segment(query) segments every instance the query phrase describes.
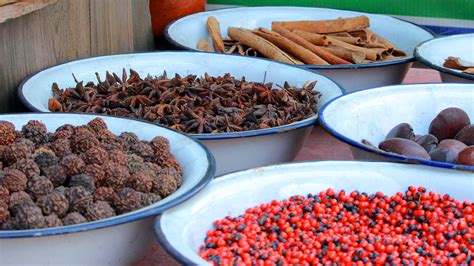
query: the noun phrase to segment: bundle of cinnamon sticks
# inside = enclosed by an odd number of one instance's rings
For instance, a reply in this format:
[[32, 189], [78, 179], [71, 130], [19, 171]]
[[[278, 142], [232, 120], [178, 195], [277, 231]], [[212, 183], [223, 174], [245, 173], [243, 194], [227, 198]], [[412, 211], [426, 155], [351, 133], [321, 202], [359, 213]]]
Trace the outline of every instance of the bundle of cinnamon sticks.
[[263, 28], [253, 29], [231, 27], [227, 29], [228, 40], [222, 37], [219, 23], [215, 17], [210, 16], [207, 21], [207, 28], [212, 41], [212, 46], [205, 38], [199, 41], [197, 48], [202, 51], [226, 53], [237, 53], [243, 55], [260, 56], [292, 64], [323, 65], [354, 64], [360, 64], [393, 60], [407, 56], [406, 52], [399, 49], [389, 41], [370, 30], [370, 22], [368, 16], [359, 16], [348, 18], [340, 18], [333, 20], [305, 21], [273, 21], [271, 30]]

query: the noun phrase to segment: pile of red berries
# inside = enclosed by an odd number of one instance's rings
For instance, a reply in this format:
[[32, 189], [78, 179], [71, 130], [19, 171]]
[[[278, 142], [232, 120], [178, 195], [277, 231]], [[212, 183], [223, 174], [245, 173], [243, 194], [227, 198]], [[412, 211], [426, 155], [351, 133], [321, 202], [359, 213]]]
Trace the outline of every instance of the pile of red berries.
[[340, 264], [373, 265], [398, 264], [455, 264], [474, 265], [474, 204], [467, 201], [462, 202], [455, 200], [448, 195], [442, 195], [432, 192], [427, 192], [425, 188], [410, 186], [405, 193], [399, 192], [389, 197], [380, 192], [370, 195], [355, 191], [348, 194], [343, 191], [337, 193], [330, 189], [315, 195], [297, 196], [281, 201], [276, 200], [247, 210], [244, 214], [237, 217], [228, 217], [214, 222], [214, 229], [207, 232], [205, 244], [201, 246], [199, 255], [214, 265], [279, 265], [298, 264], [302, 265], [335, 263]]

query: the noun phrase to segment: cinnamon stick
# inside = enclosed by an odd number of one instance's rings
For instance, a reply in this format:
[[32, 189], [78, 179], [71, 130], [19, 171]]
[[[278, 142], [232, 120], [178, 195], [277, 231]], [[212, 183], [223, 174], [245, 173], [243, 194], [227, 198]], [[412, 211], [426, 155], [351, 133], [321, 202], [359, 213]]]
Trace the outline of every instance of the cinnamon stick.
[[363, 53], [345, 49], [345, 48], [330, 45], [326, 47], [321, 47], [321, 49], [323, 49], [343, 59], [351, 62], [356, 64], [360, 64], [364, 62], [365, 58], [365, 54]]
[[293, 33], [286, 29], [281, 27], [274, 27], [273, 30], [281, 35], [286, 38], [303, 47], [307, 49], [326, 61], [331, 64], [350, 64], [351, 62], [345, 60], [320, 47], [315, 45], [294, 33]]
[[268, 58], [291, 64], [298, 64], [302, 62], [295, 60], [275, 45], [263, 38], [255, 34], [250, 30], [242, 28], [230, 27], [228, 29], [228, 36], [237, 41], [245, 45], [254, 49], [264, 56]]
[[201, 39], [201, 41], [200, 39], [197, 45], [197, 49], [201, 50], [202, 51], [211, 52], [213, 51], [211, 46], [209, 42], [205, 39]]
[[300, 30], [315, 33], [331, 33], [347, 31], [352, 31], [366, 28], [370, 26], [370, 22], [368, 16], [355, 16], [357, 17], [345, 18], [338, 18], [334, 20], [305, 21], [279, 21], [272, 22], [272, 27], [281, 27], [285, 28], [289, 30]]
[[316, 45], [321, 46], [327, 46], [328, 44], [327, 37], [323, 35], [318, 35], [303, 31], [298, 30], [294, 30], [293, 33]]
[[334, 36], [330, 36], [333, 38], [353, 45], [358, 45], [362, 44], [362, 39], [358, 37], [352, 37]]
[[207, 28], [210, 35], [213, 43], [214, 49], [217, 52], [225, 52], [224, 42], [223, 42], [220, 29], [219, 23], [215, 17], [213, 16], [209, 16], [207, 20]]
[[307, 49], [301, 46], [289, 39], [285, 37], [274, 31], [262, 28], [257, 29], [259, 30], [254, 31], [255, 34], [266, 39], [285, 51], [289, 53], [297, 58], [307, 64], [318, 65], [329, 65], [329, 63]]

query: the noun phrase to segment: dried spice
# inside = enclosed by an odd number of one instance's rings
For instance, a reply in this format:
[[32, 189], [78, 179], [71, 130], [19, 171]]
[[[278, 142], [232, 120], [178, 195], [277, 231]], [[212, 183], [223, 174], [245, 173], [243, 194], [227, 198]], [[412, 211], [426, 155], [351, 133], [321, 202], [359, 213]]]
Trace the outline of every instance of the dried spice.
[[37, 145], [40, 145], [48, 142], [49, 138], [48, 137], [48, 132], [46, 126], [42, 123], [38, 121], [34, 120], [30, 120], [27, 124], [23, 126], [21, 131], [22, 133], [23, 138], [29, 139], [30, 140]]
[[25, 190], [27, 183], [27, 178], [25, 174], [15, 169], [6, 169], [6, 170], [0, 173], [0, 185], [1, 185], [7, 189], [11, 193]]
[[128, 80], [125, 71], [121, 79], [116, 74], [110, 75], [107, 71], [107, 79], [103, 82], [97, 74], [98, 83], [89, 82], [85, 85], [78, 81], [76, 87], [60, 90], [55, 82], [53, 86], [54, 102], [60, 104], [62, 108], [50, 108], [51, 111], [75, 112], [87, 112], [130, 117], [149, 121], [169, 127], [187, 133], [206, 133], [235, 132], [261, 129], [284, 125], [299, 121], [314, 115], [316, 111], [316, 104], [320, 94], [314, 88], [317, 82], [305, 83], [302, 88], [291, 87], [287, 82], [277, 88], [270, 83], [247, 82], [243, 77], [240, 81], [229, 74], [217, 77], [189, 75], [182, 77], [177, 74], [170, 79], [165, 73], [161, 76], [153, 77], [149, 75], [143, 79], [137, 72], [131, 70]]
[[[21, 131], [12, 131], [13, 140], [10, 145], [0, 145], [0, 230], [19, 230], [70, 225], [103, 219], [126, 213], [159, 201], [164, 195], [168, 195], [178, 188], [180, 183], [175, 181], [172, 185], [160, 184], [171, 178], [158, 178], [162, 168], [153, 162], [159, 157], [164, 157], [160, 162], [164, 168], [169, 168], [177, 175], [181, 174], [181, 168], [170, 152], [168, 140], [158, 136], [153, 142], [141, 141], [135, 134], [126, 132], [118, 136], [111, 133], [102, 119], [97, 118], [82, 126], [63, 125], [53, 133], [47, 133], [45, 125], [37, 121], [31, 121], [23, 127]], [[0, 131], [2, 125], [8, 127], [9, 123], [0, 121]], [[181, 176], [172, 176], [176, 178], [181, 181]]]
[[60, 190], [56, 190], [46, 195], [41, 197], [37, 199], [37, 204], [42, 210], [45, 215], [55, 214], [59, 217], [64, 217], [66, 214], [69, 208], [69, 201], [66, 197], [64, 193], [59, 191]]
[[15, 131], [15, 127], [12, 123], [5, 121], [1, 121], [0, 124], [0, 145], [8, 145], [14, 142], [16, 138]]
[[104, 219], [115, 216], [116, 214], [114, 210], [109, 204], [108, 202], [104, 201], [98, 201], [96, 202], [90, 206], [89, 206], [85, 212], [85, 217], [90, 221], [94, 221], [102, 219]]
[[163, 199], [172, 193], [177, 190], [181, 183], [181, 175], [173, 168], [165, 168], [161, 170], [160, 170], [156, 179], [153, 180], [153, 192], [158, 193]]
[[45, 195], [50, 193], [54, 190], [54, 186], [52, 182], [46, 177], [42, 176], [35, 176], [28, 180], [27, 185], [26, 191], [30, 194], [33, 199], [37, 199]]

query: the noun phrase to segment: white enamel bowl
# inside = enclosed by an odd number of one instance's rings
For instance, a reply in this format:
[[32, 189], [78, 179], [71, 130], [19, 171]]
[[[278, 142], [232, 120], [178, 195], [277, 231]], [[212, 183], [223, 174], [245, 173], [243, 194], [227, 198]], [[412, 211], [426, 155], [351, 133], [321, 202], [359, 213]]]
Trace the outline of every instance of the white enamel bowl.
[[212, 222], [230, 215], [237, 216], [244, 213], [246, 209], [276, 200], [283, 200], [295, 195], [315, 194], [332, 187], [335, 191], [343, 189], [347, 192], [357, 190], [361, 192], [373, 193], [380, 191], [388, 195], [393, 195], [399, 191], [405, 191], [409, 185], [421, 186], [438, 193], [446, 193], [458, 200], [474, 200], [472, 190], [474, 183], [473, 174], [466, 172], [457, 172], [444, 169], [435, 169], [431, 167], [411, 165], [403, 165], [391, 163], [375, 163], [348, 161], [323, 161], [278, 165], [247, 170], [226, 175], [215, 179], [199, 194], [183, 204], [168, 210], [158, 216], [155, 222], [155, 233], [162, 246], [176, 259], [186, 265], [207, 263], [197, 255], [200, 246], [204, 241], [206, 231], [212, 228]]
[[[188, 199], [206, 186], [213, 176], [215, 169], [214, 159], [204, 146], [189, 137], [171, 130], [148, 123], [129, 119], [101, 116], [107, 124], [110, 130], [116, 135], [126, 131], [135, 133], [140, 139], [149, 140], [156, 136], [163, 136], [169, 139], [172, 152], [180, 163], [184, 173], [182, 186], [175, 193], [160, 201], [147, 207], [125, 214], [98, 221], [68, 226], [43, 229], [8, 231], [0, 231], [0, 265], [65, 265], [69, 264], [86, 265], [129, 265], [139, 260], [154, 242], [153, 233], [153, 218], [157, 214]], [[74, 125], [83, 125], [98, 116], [82, 114], [48, 114], [33, 113], [23, 114], [0, 115], [0, 120], [10, 121], [19, 129], [30, 120], [38, 120], [43, 122], [47, 127], [49, 131], [53, 131], [58, 127], [66, 123]]]
[[423, 135], [428, 133], [428, 129], [431, 122], [441, 110], [450, 107], [458, 107], [465, 110], [474, 124], [474, 85], [466, 84], [450, 84], [437, 83], [433, 84], [419, 84], [390, 86], [372, 89], [351, 93], [338, 98], [327, 104], [320, 112], [320, 122], [324, 129], [340, 140], [350, 145], [355, 160], [367, 160], [378, 161], [383, 160], [421, 164], [454, 169], [462, 169], [474, 171], [474, 166], [464, 166], [456, 164], [444, 163], [416, 158], [408, 158], [403, 156], [374, 149], [362, 144], [360, 140], [365, 139], [377, 146], [382, 142], [389, 131], [398, 124], [404, 122], [408, 123], [413, 127], [415, 134]]
[[[25, 80], [19, 87], [19, 96], [22, 101], [29, 109], [34, 111], [49, 112], [47, 102], [52, 95], [51, 84], [56, 81], [60, 88], [76, 85], [70, 74], [74, 73], [79, 80], [95, 81], [95, 71], [103, 75], [106, 70], [121, 73], [123, 66], [127, 69], [132, 68], [144, 76], [149, 73], [153, 75], [161, 75], [165, 69], [170, 76], [178, 73], [182, 75], [192, 74], [202, 75], [206, 72], [210, 75], [215, 76], [229, 73], [239, 79], [243, 76], [249, 81], [264, 81], [282, 85], [286, 81], [295, 86], [302, 86], [305, 82], [317, 80], [316, 89], [322, 93], [317, 109], [328, 101], [342, 94], [343, 90], [331, 80], [321, 75], [311, 71], [264, 59], [228, 55], [190, 52], [160, 52], [152, 53], [126, 54], [98, 57], [80, 60], [56, 66], [42, 71]], [[207, 134], [196, 134], [192, 136], [200, 141], [210, 149], [217, 161], [217, 174], [266, 165], [287, 162], [293, 160], [309, 135], [317, 119], [317, 114], [302, 121], [283, 126], [267, 129], [233, 133]]]
[[439, 71], [443, 82], [474, 83], [474, 75], [465, 74], [461, 71], [447, 68], [443, 66], [445, 59], [450, 56], [459, 57], [467, 61], [474, 63], [474, 34], [463, 34], [437, 38], [421, 43], [415, 50], [415, 58], [427, 66]]
[[348, 17], [365, 15], [370, 18], [372, 30], [391, 41], [398, 47], [407, 52], [408, 57], [399, 60], [369, 64], [340, 65], [326, 66], [309, 65], [305, 67], [319, 72], [333, 79], [340, 84], [349, 92], [370, 88], [401, 83], [414, 60], [413, 53], [414, 48], [421, 42], [434, 38], [430, 32], [414, 24], [388, 16], [332, 9], [292, 7], [250, 7], [248, 8], [232, 8], [209, 11], [186, 16], [170, 24], [165, 31], [166, 38], [176, 47], [189, 50], [196, 50], [196, 45], [200, 39], [211, 40], [206, 27], [206, 21], [209, 16], [215, 16], [220, 24], [222, 34], [227, 37], [227, 27], [234, 27], [255, 28], [262, 27], [271, 28], [271, 21], [317, 20], [334, 19], [341, 17]]

